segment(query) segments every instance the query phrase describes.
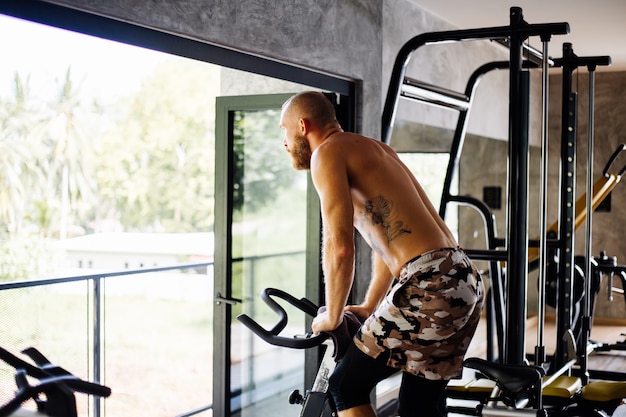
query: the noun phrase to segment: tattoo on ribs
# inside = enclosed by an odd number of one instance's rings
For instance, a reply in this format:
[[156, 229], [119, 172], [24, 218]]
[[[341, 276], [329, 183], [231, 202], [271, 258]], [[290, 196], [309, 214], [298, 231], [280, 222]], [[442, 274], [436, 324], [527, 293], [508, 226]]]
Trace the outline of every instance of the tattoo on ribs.
[[374, 225], [378, 225], [382, 226], [386, 234], [388, 242], [390, 242], [396, 238], [404, 234], [411, 234], [410, 230], [403, 227], [404, 225], [401, 220], [393, 221], [390, 219], [391, 215], [392, 203], [386, 199], [381, 195], [371, 200], [366, 200], [365, 205], [366, 215]]

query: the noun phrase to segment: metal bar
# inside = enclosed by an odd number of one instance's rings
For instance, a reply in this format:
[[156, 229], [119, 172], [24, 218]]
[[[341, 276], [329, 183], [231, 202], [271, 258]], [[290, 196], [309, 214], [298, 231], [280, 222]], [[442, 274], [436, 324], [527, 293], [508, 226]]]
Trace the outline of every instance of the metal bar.
[[509, 187], [507, 213], [507, 247], [508, 251], [507, 270], [507, 327], [505, 364], [523, 364], [525, 360], [525, 334], [528, 261], [528, 163], [529, 141], [528, 135], [529, 77], [528, 71], [522, 71], [522, 45], [526, 38], [521, 31], [515, 29], [525, 25], [520, 8], [512, 7], [511, 12], [511, 33], [509, 88], [509, 164], [508, 181]]
[[[525, 53], [524, 53], [530, 61], [537, 65], [543, 65], [544, 59], [547, 59], [548, 66], [553, 66], [554, 62], [549, 56], [545, 57], [542, 52], [527, 43], [523, 43], [522, 47]], [[495, 42], [500, 44], [505, 47], [510, 48], [510, 42], [508, 38], [503, 39], [491, 39]]]
[[463, 147], [467, 129], [467, 124], [475, 91], [480, 81], [485, 74], [493, 70], [504, 69], [509, 69], [509, 61], [498, 61], [486, 64], [480, 67], [470, 76], [465, 89], [465, 96], [469, 97], [470, 103], [467, 110], [460, 112], [455, 131], [450, 151], [450, 157], [447, 168], [440, 205], [439, 213], [442, 218], [445, 219], [447, 205], [451, 200], [450, 188], [459, 163], [461, 152]]
[[540, 180], [540, 225], [539, 262], [538, 308], [537, 344], [535, 350], [535, 363], [539, 365], [543, 364], [546, 360], [544, 335], [545, 325], [545, 297], [547, 254], [547, 223], [548, 169], [548, 103], [549, 99], [548, 49], [549, 40], [545, 39], [543, 43], [542, 91], [542, 102], [541, 157]]
[[[554, 66], [567, 66], [571, 68], [581, 67], [588, 66], [611, 66], [612, 61], [610, 56], [597, 56], [579, 57], [573, 54], [569, 56], [565, 56], [561, 58], [554, 59]], [[571, 49], [571, 45], [572, 44], [568, 43], [568, 49], [572, 50]]]
[[586, 211], [587, 209], [585, 240], [585, 291], [583, 311], [582, 335], [579, 348], [580, 353], [581, 377], [583, 384], [589, 383], [588, 362], [588, 355], [586, 346], [590, 336], [591, 326], [591, 322], [592, 264], [592, 242], [593, 238], [592, 234], [593, 226], [593, 183], [594, 133], [594, 106], [595, 84], [595, 66], [589, 68], [588, 127], [588, 141], [587, 164], [586, 189]]
[[506, 261], [508, 257], [508, 252], [503, 250], [485, 250], [469, 249], [465, 249], [465, 251], [472, 260], [495, 261]]
[[418, 35], [406, 42], [400, 50], [395, 61], [382, 115], [382, 130], [381, 141], [389, 143], [392, 128], [395, 117], [399, 97], [407, 66], [414, 51], [424, 45], [455, 41], [463, 41], [507, 38], [511, 36], [519, 36], [523, 38], [545, 34], [569, 34], [569, 26], [567, 22], [533, 25], [526, 24], [513, 27], [509, 26], [438, 32], [431, 32]]
[[[101, 284], [101, 278], [93, 279], [93, 337], [94, 343], [92, 355], [94, 378], [94, 382], [98, 384], [102, 384], [102, 324], [102, 317], [103, 296]], [[94, 417], [100, 417], [102, 409], [102, 402], [100, 397], [94, 395], [93, 399], [94, 403]]]
[[[16, 281], [4, 283], [0, 283], [0, 291], [12, 289], [32, 287], [90, 280], [128, 275], [138, 275], [147, 273], [198, 268], [214, 265], [213, 261], [209, 262], [195, 263], [184, 263], [162, 267], [133, 269], [83, 275], [79, 276], [53, 278], [45, 279], [22, 281]], [[259, 259], [293, 255], [306, 253], [303, 251], [293, 251], [291, 252], [286, 252], [269, 255], [254, 256], [243, 258], [233, 258], [233, 262], [238, 262], [251, 259]]]
[[522, 416], [537, 417], [541, 411], [536, 409], [520, 409], [498, 408], [491, 408], [487, 406], [483, 408], [481, 412], [481, 416], [486, 417], [520, 417]]
[[559, 262], [557, 299], [556, 348], [554, 358], [554, 367], [559, 368], [569, 361], [568, 350], [563, 341], [564, 334], [571, 329], [572, 315], [572, 302], [574, 267], [575, 209], [576, 177], [577, 95], [572, 89], [572, 79], [573, 71], [576, 67], [576, 58], [570, 43], [563, 43], [562, 87], [561, 151], [560, 197], [559, 226], [558, 236], [559, 240]]
[[202, 263], [193, 263], [181, 264], [170, 266], [153, 268], [133, 269], [108, 272], [109, 273], [100, 273], [69, 277], [56, 278], [22, 281], [17, 281], [4, 283], [0, 283], [0, 291], [5, 290], [40, 286], [81, 281], [94, 280], [104, 278], [128, 275], [135, 275], [153, 272], [159, 272], [173, 270], [197, 268], [213, 265], [213, 262], [204, 262]]
[[404, 82], [401, 88], [401, 97], [408, 99], [415, 100], [429, 104], [461, 111], [465, 111], [469, 109], [470, 103], [470, 98], [465, 95], [417, 80], [411, 79], [407, 77]]
[[544, 388], [548, 386], [553, 382], [560, 376], [570, 371], [572, 367], [576, 364], [577, 360], [576, 358], [572, 359], [559, 369], [542, 379], [541, 387]]
[[[467, 129], [467, 121], [469, 117], [474, 94], [483, 76], [491, 71], [498, 70], [509, 69], [510, 63], [507, 61], [494, 61], [483, 65], [476, 70], [470, 77], [467, 83], [464, 95], [469, 98], [470, 103], [466, 111], [460, 111], [460, 112], [450, 150], [450, 156], [443, 188], [439, 212], [440, 216], [445, 219], [446, 207], [451, 200], [450, 188], [459, 163], [461, 152], [463, 147]], [[532, 63], [526, 61], [522, 63], [524, 68], [532, 68], [537, 67]], [[492, 249], [496, 246], [490, 246]]]

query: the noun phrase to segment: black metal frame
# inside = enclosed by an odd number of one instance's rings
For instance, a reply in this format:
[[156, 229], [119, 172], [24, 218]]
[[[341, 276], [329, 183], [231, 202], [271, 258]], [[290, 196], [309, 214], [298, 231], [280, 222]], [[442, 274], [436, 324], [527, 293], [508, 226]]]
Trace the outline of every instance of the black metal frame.
[[[563, 43], [563, 58], [553, 60], [554, 64], [562, 69], [561, 149], [559, 226], [557, 247], [559, 258], [558, 266], [557, 313], [557, 321], [556, 326], [557, 342], [552, 369], [558, 369], [568, 363], [568, 349], [563, 338], [558, 336], [572, 331], [574, 282], [574, 271], [575, 267], [574, 254], [575, 211], [576, 193], [576, 151], [578, 104], [578, 93], [572, 90], [573, 72], [580, 67], [587, 67], [591, 76], [598, 65], [611, 65], [611, 58], [607, 56], [585, 57], [579, 57], [575, 54], [571, 43]], [[586, 346], [579, 346], [579, 353], [585, 369], [587, 356]], [[586, 317], [583, 325], [587, 334], [590, 326], [591, 317]], [[593, 112], [593, 102], [592, 91], [590, 91], [590, 112]], [[588, 189], [586, 194], [591, 197], [593, 190]], [[590, 149], [593, 149], [593, 143], [589, 143]], [[591, 212], [586, 214], [591, 217]], [[587, 292], [586, 297], [591, 297]]]
[[[399, 97], [460, 111], [453, 138], [439, 213], [445, 219], [447, 204], [454, 203], [473, 207], [480, 213], [485, 224], [488, 249], [483, 251], [467, 250], [473, 259], [490, 261], [492, 291], [488, 306], [488, 360], [496, 361], [493, 344], [495, 327], [498, 352], [504, 355], [503, 364], [522, 365], [526, 361], [525, 344], [525, 329], [528, 274], [528, 247], [530, 242], [528, 238], [528, 155], [529, 73], [526, 68], [536, 67], [539, 56], [551, 65], [563, 68], [560, 205], [558, 236], [552, 236], [540, 242], [550, 250], [551, 259], [558, 258], [557, 329], [557, 350], [550, 366], [553, 373], [572, 365], [571, 343], [559, 336], [572, 331], [572, 297], [573, 293], [575, 207], [577, 94], [572, 91], [572, 73], [576, 68], [586, 66], [590, 73], [590, 81], [597, 65], [610, 65], [610, 57], [605, 56], [580, 58], [575, 55], [569, 43], [563, 44], [563, 58], [551, 60], [535, 51], [529, 51], [530, 60], [523, 62], [522, 57], [524, 43], [529, 36], [541, 36], [546, 54], [551, 35], [568, 33], [568, 24], [527, 25], [519, 8], [511, 8], [511, 26], [473, 30], [429, 33], [420, 35], [410, 40], [404, 45], [396, 59], [383, 112], [383, 141], [389, 142]], [[451, 195], [450, 190], [453, 177], [456, 173], [466, 133], [467, 121], [477, 85], [483, 75], [497, 68], [509, 70], [509, 194], [507, 217], [508, 228], [506, 241], [496, 238], [492, 214], [484, 203], [472, 197]], [[483, 65], [472, 74], [463, 94], [405, 77], [406, 68], [411, 55], [418, 47], [439, 42], [472, 40], [499, 37], [506, 33], [511, 56], [509, 62], [494, 62]], [[586, 367], [587, 348], [578, 348], [585, 384], [589, 378]], [[582, 331], [588, 340], [591, 324], [591, 312], [586, 312], [582, 322]], [[504, 286], [500, 266], [502, 260], [507, 262], [506, 298], [503, 293]], [[541, 365], [546, 356], [542, 346], [537, 346], [537, 355], [541, 355]], [[590, 115], [593, 110], [592, 88], [590, 86]], [[590, 125], [590, 147], [592, 147], [592, 129]], [[507, 251], [496, 250], [506, 245]], [[545, 207], [546, 196], [541, 195]], [[547, 121], [547, 108], [543, 116]], [[620, 266], [619, 273], [625, 274]], [[588, 196], [593, 190], [587, 189]]]
[[[445, 218], [447, 204], [452, 202], [472, 206], [482, 215], [485, 224], [488, 246], [487, 251], [468, 251], [473, 259], [489, 260], [492, 283], [499, 286], [502, 282], [498, 261], [507, 260], [506, 304], [500, 288], [493, 287], [488, 312], [488, 359], [494, 360], [492, 326], [496, 327], [499, 351], [504, 353], [504, 364], [515, 366], [525, 366], [525, 328], [528, 273], [528, 178], [529, 72], [524, 70], [522, 55], [523, 44], [530, 35], [540, 35], [544, 46], [542, 57], [544, 80], [542, 148], [547, 146], [547, 45], [552, 35], [569, 32], [568, 24], [540, 25], [535, 32], [523, 19], [521, 9], [512, 7], [509, 34], [510, 59], [508, 63], [491, 63], [480, 68], [471, 76], [464, 95], [404, 77], [411, 53], [420, 46], [430, 43], [490, 38], [501, 33], [504, 28], [433, 33], [417, 36], [405, 44], [396, 60], [383, 113], [383, 141], [389, 142], [398, 100], [401, 97], [453, 109], [460, 112], [451, 149], [439, 214]], [[580, 373], [584, 384], [588, 384], [590, 375], [587, 366], [587, 345], [590, 333], [592, 309], [589, 300], [592, 294], [590, 279], [599, 271], [619, 272], [626, 286], [626, 267], [601, 264], [590, 256], [592, 177], [593, 147], [593, 75], [597, 65], [610, 65], [610, 56], [579, 58], [574, 54], [570, 43], [563, 46], [563, 58], [550, 63], [563, 68], [560, 207], [558, 236], [542, 237], [540, 244], [542, 251], [539, 261], [541, 269], [548, 263], [545, 249], [550, 249], [552, 258], [560, 257], [552, 266], [558, 268], [557, 315], [557, 350], [550, 366], [553, 377], [569, 372], [576, 359], [571, 357], [572, 343], [560, 336], [572, 331], [572, 315], [573, 277], [575, 268], [574, 255], [576, 152], [577, 95], [572, 90], [572, 72], [580, 66], [587, 66], [590, 74], [589, 120], [589, 148], [588, 153], [586, 258], [587, 266], [585, 309], [582, 319], [582, 336], [577, 355], [581, 363]], [[450, 191], [452, 178], [457, 169], [473, 95], [480, 77], [490, 70], [509, 68], [509, 196], [507, 214], [508, 229], [506, 242], [496, 239], [491, 214], [485, 204], [471, 197], [451, 196]], [[545, 353], [542, 334], [535, 353], [535, 362], [544, 367]], [[543, 409], [541, 389], [538, 385], [535, 403], [531, 405], [539, 413]], [[542, 151], [542, 168], [545, 172], [547, 154]], [[626, 349], [626, 342], [605, 348]], [[544, 189], [541, 198], [544, 209], [547, 197]], [[495, 250], [506, 244], [506, 252]], [[503, 322], [504, 315], [507, 319], [506, 331]], [[624, 174], [626, 166], [618, 175]], [[531, 61], [528, 68], [537, 62]], [[539, 284], [545, 284], [545, 277]]]
[[[523, 61], [523, 51], [526, 50], [532, 65], [543, 61], [543, 55], [525, 45], [525, 41], [531, 36], [540, 36], [544, 38], [570, 32], [568, 23], [530, 24], [524, 21], [521, 8], [513, 7], [510, 11], [510, 26], [426, 33], [410, 39], [401, 49], [395, 61], [382, 116], [382, 140], [389, 143], [399, 98], [404, 97], [459, 110], [460, 114], [456, 129], [446, 176], [440, 214], [445, 217], [445, 208], [449, 201], [472, 206], [480, 212], [486, 224], [489, 250], [477, 252], [468, 251], [473, 258], [491, 261], [490, 266], [492, 282], [500, 287], [502, 283], [498, 262], [506, 258], [508, 271], [506, 305], [502, 297], [502, 288], [494, 288], [491, 304], [496, 309], [494, 313], [498, 335], [498, 344], [506, 364], [523, 364], [525, 359], [525, 335], [528, 259], [528, 154], [529, 150], [528, 121], [529, 74]], [[481, 76], [490, 70], [509, 68], [509, 186], [507, 252], [494, 250], [503, 244], [496, 239], [490, 212], [484, 204], [475, 199], [450, 195], [450, 185], [457, 166], [466, 131], [467, 120], [474, 90]], [[413, 52], [424, 45], [454, 41], [481, 40], [485, 39], [498, 40], [509, 47], [509, 62], [488, 64], [480, 68], [471, 77], [464, 95], [446, 90], [405, 78], [406, 68]], [[507, 326], [504, 330], [504, 313], [497, 308], [506, 306]], [[413, 90], [417, 87], [434, 94], [416, 94]], [[488, 354], [493, 358], [493, 348], [490, 346]], [[515, 343], [505, 343], [514, 339]]]

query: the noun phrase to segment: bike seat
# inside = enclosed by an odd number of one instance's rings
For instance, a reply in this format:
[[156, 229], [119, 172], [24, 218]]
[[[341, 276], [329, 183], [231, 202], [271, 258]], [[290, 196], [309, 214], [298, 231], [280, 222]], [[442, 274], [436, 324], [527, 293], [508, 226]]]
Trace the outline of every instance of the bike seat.
[[540, 386], [541, 382], [541, 378], [546, 374], [542, 367], [523, 365], [506, 365], [489, 362], [483, 359], [477, 358], [469, 358], [464, 361], [464, 366], [479, 371], [488, 378], [496, 382], [499, 387], [505, 391], [512, 393], [516, 395], [529, 390], [530, 388]]

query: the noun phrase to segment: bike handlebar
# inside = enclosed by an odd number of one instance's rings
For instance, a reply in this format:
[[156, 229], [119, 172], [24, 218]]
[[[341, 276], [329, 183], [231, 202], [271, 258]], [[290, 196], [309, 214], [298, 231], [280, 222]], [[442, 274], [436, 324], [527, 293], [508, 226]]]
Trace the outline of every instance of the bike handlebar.
[[34, 348], [27, 348], [22, 352], [35, 361], [38, 366], [35, 366], [17, 357], [4, 348], [0, 347], [0, 359], [17, 369], [23, 369], [25, 373], [34, 378], [41, 380], [47, 379], [49, 383], [50, 378], [60, 381], [62, 380], [65, 385], [75, 391], [91, 395], [103, 397], [107, 397], [111, 395], [111, 389], [105, 386], [80, 379], [61, 367], [54, 365], [47, 360], [43, 354]]
[[278, 335], [286, 326], [288, 322], [288, 317], [286, 312], [282, 306], [275, 301], [272, 297], [280, 298], [307, 314], [313, 317], [317, 315], [318, 306], [306, 298], [302, 298], [298, 299], [287, 293], [281, 290], [273, 288], [267, 288], [262, 291], [261, 296], [264, 301], [279, 317], [277, 323], [269, 330], [264, 328], [246, 314], [241, 314], [237, 316], [237, 320], [247, 327], [254, 333], [266, 342], [273, 345], [278, 346], [299, 349], [304, 349], [314, 347], [319, 345], [330, 336], [326, 333], [321, 333], [316, 336], [301, 338], [291, 338]]
[[[62, 411], [64, 416], [76, 416], [75, 401], [73, 393], [78, 392], [101, 397], [108, 397], [112, 390], [108, 387], [80, 379], [64, 369], [51, 363], [43, 354], [34, 348], [28, 348], [22, 352], [32, 359], [37, 366], [23, 360], [14, 355], [0, 346], [0, 359], [16, 369], [15, 379], [18, 387], [16, 394], [13, 399], [0, 406], [0, 417], [11, 416], [19, 409], [22, 403], [32, 398], [37, 401], [40, 393], [46, 393], [45, 407], [49, 407], [50, 415], [58, 415]], [[38, 385], [30, 385], [27, 376], [39, 379]]]

